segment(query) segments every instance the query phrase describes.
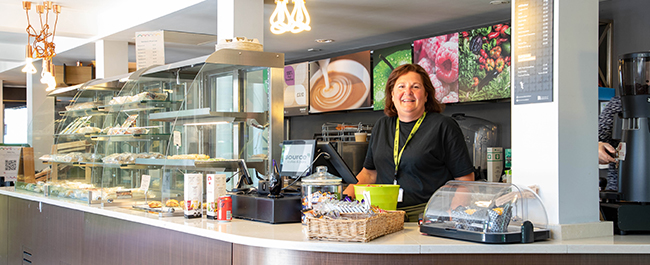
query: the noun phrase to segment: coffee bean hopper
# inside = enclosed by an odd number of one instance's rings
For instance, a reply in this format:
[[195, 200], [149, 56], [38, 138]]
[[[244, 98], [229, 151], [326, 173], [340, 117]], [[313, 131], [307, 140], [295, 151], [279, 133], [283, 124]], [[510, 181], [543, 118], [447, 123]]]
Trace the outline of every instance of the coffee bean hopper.
[[547, 227], [548, 220], [546, 210], [539, 196], [530, 189], [512, 184], [502, 183], [459, 181], [449, 181], [434, 193], [427, 205], [424, 212], [423, 220], [419, 232], [430, 235], [483, 243], [530, 243], [550, 238], [550, 231]]
[[619, 94], [621, 98], [622, 110], [620, 114], [620, 123], [614, 122], [615, 129], [621, 129], [620, 143], [617, 149], [619, 164], [618, 194], [615, 199], [611, 199], [601, 193], [601, 198], [607, 198], [601, 202], [601, 210], [606, 220], [614, 222], [615, 233], [625, 234], [631, 232], [650, 232], [650, 226], [650, 183], [650, 126], [650, 52], [638, 52], [623, 55], [619, 57]]

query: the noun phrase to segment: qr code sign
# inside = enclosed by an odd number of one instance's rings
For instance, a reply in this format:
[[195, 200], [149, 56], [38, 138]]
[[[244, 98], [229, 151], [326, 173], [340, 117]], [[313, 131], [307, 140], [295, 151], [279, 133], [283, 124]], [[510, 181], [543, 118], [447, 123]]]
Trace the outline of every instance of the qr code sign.
[[5, 163], [5, 170], [8, 171], [12, 171], [16, 170], [17, 165], [17, 161], [15, 160], [6, 160]]

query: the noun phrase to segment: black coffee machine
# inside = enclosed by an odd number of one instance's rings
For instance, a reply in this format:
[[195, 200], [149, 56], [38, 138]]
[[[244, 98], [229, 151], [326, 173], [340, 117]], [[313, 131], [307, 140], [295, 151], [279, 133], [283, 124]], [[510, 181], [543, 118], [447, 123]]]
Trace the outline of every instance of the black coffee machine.
[[622, 55], [619, 59], [619, 94], [621, 98], [622, 112], [619, 116], [621, 121], [613, 124], [621, 129], [621, 142], [617, 148], [619, 163], [619, 192], [615, 199], [600, 204], [606, 219], [614, 222], [615, 231], [622, 234], [630, 232], [650, 232], [650, 226], [650, 82], [650, 52], [641, 52]]

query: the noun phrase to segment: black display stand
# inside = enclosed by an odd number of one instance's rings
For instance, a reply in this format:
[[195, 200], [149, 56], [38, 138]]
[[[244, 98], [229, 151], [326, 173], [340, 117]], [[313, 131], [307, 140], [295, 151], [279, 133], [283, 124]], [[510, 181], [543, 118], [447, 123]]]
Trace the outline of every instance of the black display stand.
[[650, 205], [639, 203], [626, 203], [622, 202], [612, 203], [603, 203], [600, 204], [601, 210], [606, 221], [612, 221], [614, 225], [614, 233], [624, 235], [629, 233], [640, 232], [646, 233], [650, 231]]
[[522, 227], [522, 232], [489, 233], [471, 231], [437, 227], [432, 224], [422, 224], [420, 227], [420, 232], [429, 235], [476, 242], [483, 243], [503, 244], [504, 243], [531, 243], [537, 241], [545, 240], [550, 238], [550, 230], [546, 229], [533, 229], [532, 224], [525, 228]]
[[232, 213], [234, 218], [246, 219], [274, 224], [283, 223], [292, 223], [301, 222], [301, 211], [302, 207], [301, 202], [301, 196], [285, 196], [281, 198], [270, 198], [266, 195], [255, 194], [242, 195], [238, 194], [232, 195]]

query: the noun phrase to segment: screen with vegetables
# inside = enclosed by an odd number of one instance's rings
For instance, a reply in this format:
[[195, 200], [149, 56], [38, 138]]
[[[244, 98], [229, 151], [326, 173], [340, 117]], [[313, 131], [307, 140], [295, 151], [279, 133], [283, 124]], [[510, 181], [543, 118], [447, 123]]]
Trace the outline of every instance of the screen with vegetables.
[[511, 35], [510, 23], [503, 23], [490, 26], [459, 32], [459, 76], [458, 80], [459, 98], [460, 102], [478, 101], [485, 100], [508, 98], [510, 97], [510, 63]]
[[427, 71], [435, 89], [435, 98], [442, 103], [455, 103], [459, 101], [458, 87], [459, 69], [459, 53], [458, 44], [459, 37], [458, 33], [448, 34], [414, 41], [413, 45], [414, 57], [414, 62], [423, 67]]
[[373, 102], [374, 110], [383, 110], [385, 106], [385, 87], [389, 76], [393, 69], [404, 64], [412, 63], [412, 48], [410, 43], [373, 51], [372, 55], [373, 63]]

